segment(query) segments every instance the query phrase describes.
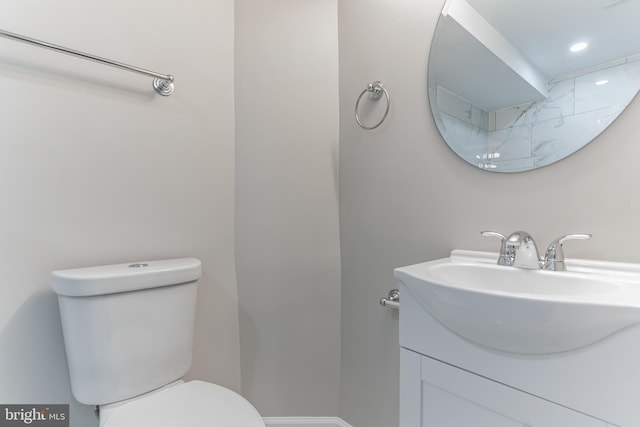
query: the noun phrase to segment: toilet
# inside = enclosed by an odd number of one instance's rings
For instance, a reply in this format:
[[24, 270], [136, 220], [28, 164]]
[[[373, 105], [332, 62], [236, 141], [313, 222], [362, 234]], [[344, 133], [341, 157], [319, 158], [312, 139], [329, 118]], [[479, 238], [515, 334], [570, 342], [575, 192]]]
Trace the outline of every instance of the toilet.
[[198, 380], [187, 381], [181, 380], [191, 366], [197, 286], [201, 273], [201, 262], [193, 257], [53, 271], [52, 286], [58, 298], [72, 392], [78, 402], [97, 407], [100, 427], [265, 427], [264, 422], [255, 408], [240, 395], [222, 386]]

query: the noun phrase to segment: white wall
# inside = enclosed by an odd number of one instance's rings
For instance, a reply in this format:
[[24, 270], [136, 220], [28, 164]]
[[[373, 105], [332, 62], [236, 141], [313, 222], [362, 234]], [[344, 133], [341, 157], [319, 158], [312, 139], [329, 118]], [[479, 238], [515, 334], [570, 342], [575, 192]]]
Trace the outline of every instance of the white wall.
[[[542, 248], [561, 233], [590, 232], [595, 236], [589, 241], [566, 242], [565, 250], [568, 257], [575, 257], [640, 262], [636, 241], [640, 240], [640, 202], [635, 192], [635, 184], [640, 178], [637, 162], [640, 152], [636, 137], [640, 132], [640, 102], [636, 99], [618, 119], [592, 143], [566, 159], [538, 170], [513, 174], [497, 174], [473, 168], [454, 154], [440, 138], [428, 107], [426, 80], [429, 47], [443, 0], [350, 0], [339, 3], [340, 59], [340, 211], [342, 254], [342, 334], [341, 418], [354, 426], [381, 427], [397, 426], [398, 379], [397, 314], [378, 305], [376, 301], [395, 285], [392, 274], [394, 267], [446, 256], [453, 247], [497, 251], [497, 242], [479, 237], [480, 230], [494, 230], [506, 233], [520, 229], [529, 231]], [[389, 118], [378, 130], [369, 133], [358, 128], [353, 117], [353, 105], [366, 84], [380, 79], [389, 91], [393, 102]]]
[[[234, 189], [233, 0], [191, 1], [180, 5], [163, 0], [154, 3], [117, 0], [106, 2], [27, 0], [3, 3], [0, 7], [0, 28], [165, 73], [176, 75], [176, 93], [166, 98], [155, 95], [147, 78], [0, 38], [0, 121], [2, 132], [0, 139], [0, 294], [0, 403], [67, 403], [71, 399], [56, 299], [50, 289], [50, 272], [56, 269], [137, 260], [195, 255], [203, 261], [204, 273], [200, 289], [194, 362], [190, 376], [210, 380], [239, 389], [239, 351], [233, 229]], [[89, 409], [75, 404], [72, 410], [72, 426], [97, 425]]]
[[337, 190], [338, 82], [337, 0], [236, 0], [236, 258], [238, 279], [242, 372], [242, 391], [264, 416], [329, 416], [337, 414], [340, 360], [340, 268]]

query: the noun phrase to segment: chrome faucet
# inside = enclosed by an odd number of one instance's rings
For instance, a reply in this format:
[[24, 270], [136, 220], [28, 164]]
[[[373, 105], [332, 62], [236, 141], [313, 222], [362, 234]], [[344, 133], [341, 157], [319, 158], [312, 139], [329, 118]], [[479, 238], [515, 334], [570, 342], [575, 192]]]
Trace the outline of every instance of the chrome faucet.
[[537, 247], [533, 239], [528, 232], [518, 231], [511, 234], [508, 238], [506, 243], [507, 247], [513, 248], [514, 256], [513, 266], [516, 267], [530, 269], [539, 269], [541, 266], [541, 262], [538, 253]]
[[573, 239], [582, 240], [590, 239], [593, 235], [580, 233], [564, 235], [554, 240], [549, 246], [543, 259], [540, 258], [535, 242], [529, 233], [522, 231], [518, 231], [513, 233], [507, 237], [499, 233], [491, 231], [482, 231], [480, 235], [500, 238], [501, 242], [500, 254], [497, 263], [500, 265], [529, 269], [541, 269], [553, 271], [566, 271], [564, 260], [563, 243], [567, 240]]

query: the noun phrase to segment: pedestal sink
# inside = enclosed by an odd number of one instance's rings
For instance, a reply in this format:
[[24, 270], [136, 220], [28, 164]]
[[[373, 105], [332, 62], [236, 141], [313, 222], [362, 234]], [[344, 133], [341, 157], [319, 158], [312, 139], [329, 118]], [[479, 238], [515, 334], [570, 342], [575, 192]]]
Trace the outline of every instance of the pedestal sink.
[[450, 257], [395, 269], [395, 278], [405, 285], [426, 311], [448, 329], [468, 340], [485, 347], [506, 352], [524, 354], [543, 354], [563, 352], [592, 344], [622, 329], [640, 322], [640, 265], [624, 263], [566, 259], [567, 271], [561, 272], [522, 269], [496, 265], [498, 254], [461, 250], [453, 250]]

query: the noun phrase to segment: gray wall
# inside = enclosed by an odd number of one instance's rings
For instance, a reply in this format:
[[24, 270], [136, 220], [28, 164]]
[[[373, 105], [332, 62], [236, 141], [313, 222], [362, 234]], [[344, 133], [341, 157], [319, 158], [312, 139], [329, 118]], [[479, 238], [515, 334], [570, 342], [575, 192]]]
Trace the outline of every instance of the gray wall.
[[[68, 403], [71, 398], [56, 298], [50, 289], [50, 271], [57, 269], [167, 257], [194, 256], [203, 260], [204, 274], [200, 288], [194, 363], [190, 375], [240, 389], [237, 300], [234, 265], [233, 214], [234, 187], [233, 34], [233, 0], [191, 1], [186, 8], [164, 0], [154, 3], [117, 0], [106, 2], [28, 0], [3, 3], [0, 9], [0, 28], [136, 65], [176, 75], [176, 94], [166, 98], [155, 95], [148, 78], [0, 38], [0, 102], [2, 135], [0, 141], [0, 260], [0, 403]], [[88, 407], [73, 405], [72, 426], [98, 425]]]
[[[640, 262], [640, 251], [635, 243], [640, 239], [640, 203], [635, 190], [640, 179], [640, 148], [636, 140], [640, 132], [640, 103], [637, 99], [611, 127], [585, 148], [559, 163], [534, 171], [515, 174], [496, 174], [475, 169], [456, 156], [440, 138], [428, 109], [426, 79], [429, 45], [443, 2], [438, 0], [348, 0], [339, 2], [340, 63], [340, 209], [342, 264], [342, 342], [341, 417], [356, 427], [387, 427], [397, 425], [398, 378], [397, 314], [377, 306], [377, 300], [394, 286], [392, 268], [446, 256], [453, 247], [497, 251], [496, 241], [481, 238], [478, 231], [491, 229], [505, 233], [519, 229], [528, 230], [543, 248], [555, 237], [567, 232], [590, 232], [595, 235], [591, 241], [567, 242], [564, 246], [568, 257]], [[392, 96], [392, 110], [385, 124], [375, 131], [362, 131], [353, 120], [353, 104], [368, 82], [382, 80]]]
[[236, 256], [240, 310], [240, 332], [242, 375], [242, 391], [264, 416], [337, 416], [340, 361], [340, 266], [337, 182], [338, 99], [337, 0], [236, 0]]

